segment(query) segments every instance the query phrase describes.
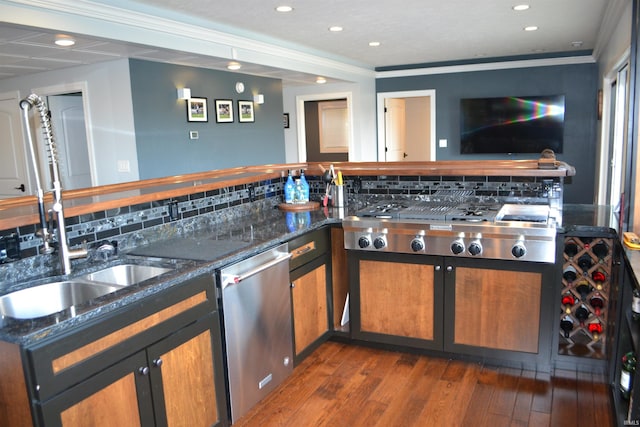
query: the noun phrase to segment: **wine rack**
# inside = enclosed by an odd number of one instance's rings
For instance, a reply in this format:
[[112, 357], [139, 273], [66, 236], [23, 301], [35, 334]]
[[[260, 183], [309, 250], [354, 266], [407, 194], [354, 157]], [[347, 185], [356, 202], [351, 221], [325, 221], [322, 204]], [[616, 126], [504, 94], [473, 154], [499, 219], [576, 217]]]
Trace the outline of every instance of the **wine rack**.
[[564, 242], [562, 288], [560, 298], [560, 324], [558, 354], [600, 359], [606, 359], [607, 331], [611, 286], [612, 256], [613, 240], [609, 238], [566, 236]]

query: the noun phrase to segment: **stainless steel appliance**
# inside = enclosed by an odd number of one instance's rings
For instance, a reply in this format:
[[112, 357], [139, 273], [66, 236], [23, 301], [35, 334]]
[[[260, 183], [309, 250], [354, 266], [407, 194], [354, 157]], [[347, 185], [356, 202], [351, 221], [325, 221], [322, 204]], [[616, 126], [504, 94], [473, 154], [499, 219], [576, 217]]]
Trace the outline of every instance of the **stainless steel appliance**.
[[222, 308], [230, 400], [231, 417], [233, 423], [244, 415], [248, 410], [281, 383], [293, 371], [293, 349], [291, 307], [289, 273], [289, 257], [287, 243], [222, 269], [220, 273], [222, 296]]
[[550, 263], [555, 263], [556, 218], [552, 217], [549, 205], [532, 205], [504, 204], [493, 201], [488, 202], [442, 201], [418, 201], [393, 199], [384, 201], [368, 207], [343, 220], [346, 249], [370, 251], [516, 260]]

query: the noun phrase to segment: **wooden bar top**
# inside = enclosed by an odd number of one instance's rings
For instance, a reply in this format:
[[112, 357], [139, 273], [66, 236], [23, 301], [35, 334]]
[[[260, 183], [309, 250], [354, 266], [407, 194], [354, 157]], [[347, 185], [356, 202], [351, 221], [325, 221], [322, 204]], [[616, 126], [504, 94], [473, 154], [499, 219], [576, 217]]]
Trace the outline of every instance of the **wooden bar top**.
[[[308, 176], [320, 175], [329, 167], [329, 163], [308, 162], [239, 167], [152, 179], [73, 190], [63, 191], [63, 201], [65, 209], [65, 216], [69, 217], [153, 201], [167, 199], [216, 189], [286, 176], [288, 170], [297, 170], [304, 169]], [[559, 177], [575, 175], [575, 169], [565, 163], [555, 161], [552, 168], [539, 168], [538, 160], [470, 160], [466, 161], [403, 162], [332, 162], [336, 171], [341, 171], [345, 177], [356, 175], [365, 176], [395, 175], [404, 176], [508, 176]], [[38, 223], [36, 196], [25, 196], [0, 200], [0, 231]], [[45, 199], [47, 206], [51, 206], [51, 195], [47, 194]]]

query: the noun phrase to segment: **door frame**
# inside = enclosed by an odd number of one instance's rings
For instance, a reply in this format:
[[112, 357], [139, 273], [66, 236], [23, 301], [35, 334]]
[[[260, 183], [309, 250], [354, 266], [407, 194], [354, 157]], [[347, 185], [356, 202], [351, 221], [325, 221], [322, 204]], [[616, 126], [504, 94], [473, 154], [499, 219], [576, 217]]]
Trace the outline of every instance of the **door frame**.
[[429, 149], [429, 158], [431, 162], [436, 160], [436, 128], [435, 124], [436, 116], [436, 93], [435, 89], [430, 89], [426, 90], [407, 91], [389, 92], [377, 92], [377, 125], [378, 129], [377, 148], [377, 155], [378, 161], [384, 161], [385, 157], [385, 147], [386, 143], [385, 132], [385, 100], [389, 98], [402, 98], [425, 97], [429, 97], [430, 101], [430, 139], [431, 143]]
[[[32, 89], [32, 93], [35, 93], [44, 98], [48, 96], [61, 95], [69, 93], [75, 93], [80, 92], [82, 95], [82, 99], [85, 124], [85, 128], [91, 178], [91, 186], [96, 186], [96, 176], [97, 168], [95, 158], [94, 142], [91, 130], [92, 128], [88, 87], [87, 81], [80, 81], [40, 87]], [[40, 165], [43, 169], [45, 179], [50, 182], [52, 178], [49, 173], [48, 162], [46, 162], [47, 157], [44, 157]], [[44, 146], [42, 143], [40, 146]]]
[[353, 113], [352, 92], [335, 92], [331, 93], [326, 93], [303, 95], [296, 96], [297, 135], [298, 145], [298, 162], [306, 162], [307, 159], [306, 144], [305, 107], [304, 108], [305, 101], [321, 101], [341, 99], [346, 99], [347, 103], [347, 110], [349, 126], [348, 140], [348, 152], [350, 156], [354, 149], [353, 124]]

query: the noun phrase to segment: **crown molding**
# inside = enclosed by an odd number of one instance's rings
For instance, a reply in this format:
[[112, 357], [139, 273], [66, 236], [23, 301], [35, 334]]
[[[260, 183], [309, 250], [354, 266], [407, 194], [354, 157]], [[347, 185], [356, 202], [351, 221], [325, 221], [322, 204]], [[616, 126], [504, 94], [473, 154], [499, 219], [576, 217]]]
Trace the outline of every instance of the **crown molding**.
[[376, 79], [418, 76], [482, 71], [489, 71], [509, 69], [537, 67], [579, 64], [592, 63], [596, 62], [592, 54], [584, 56], [577, 56], [550, 58], [523, 60], [506, 61], [459, 65], [432, 67], [387, 71], [381, 71], [376, 73]]

